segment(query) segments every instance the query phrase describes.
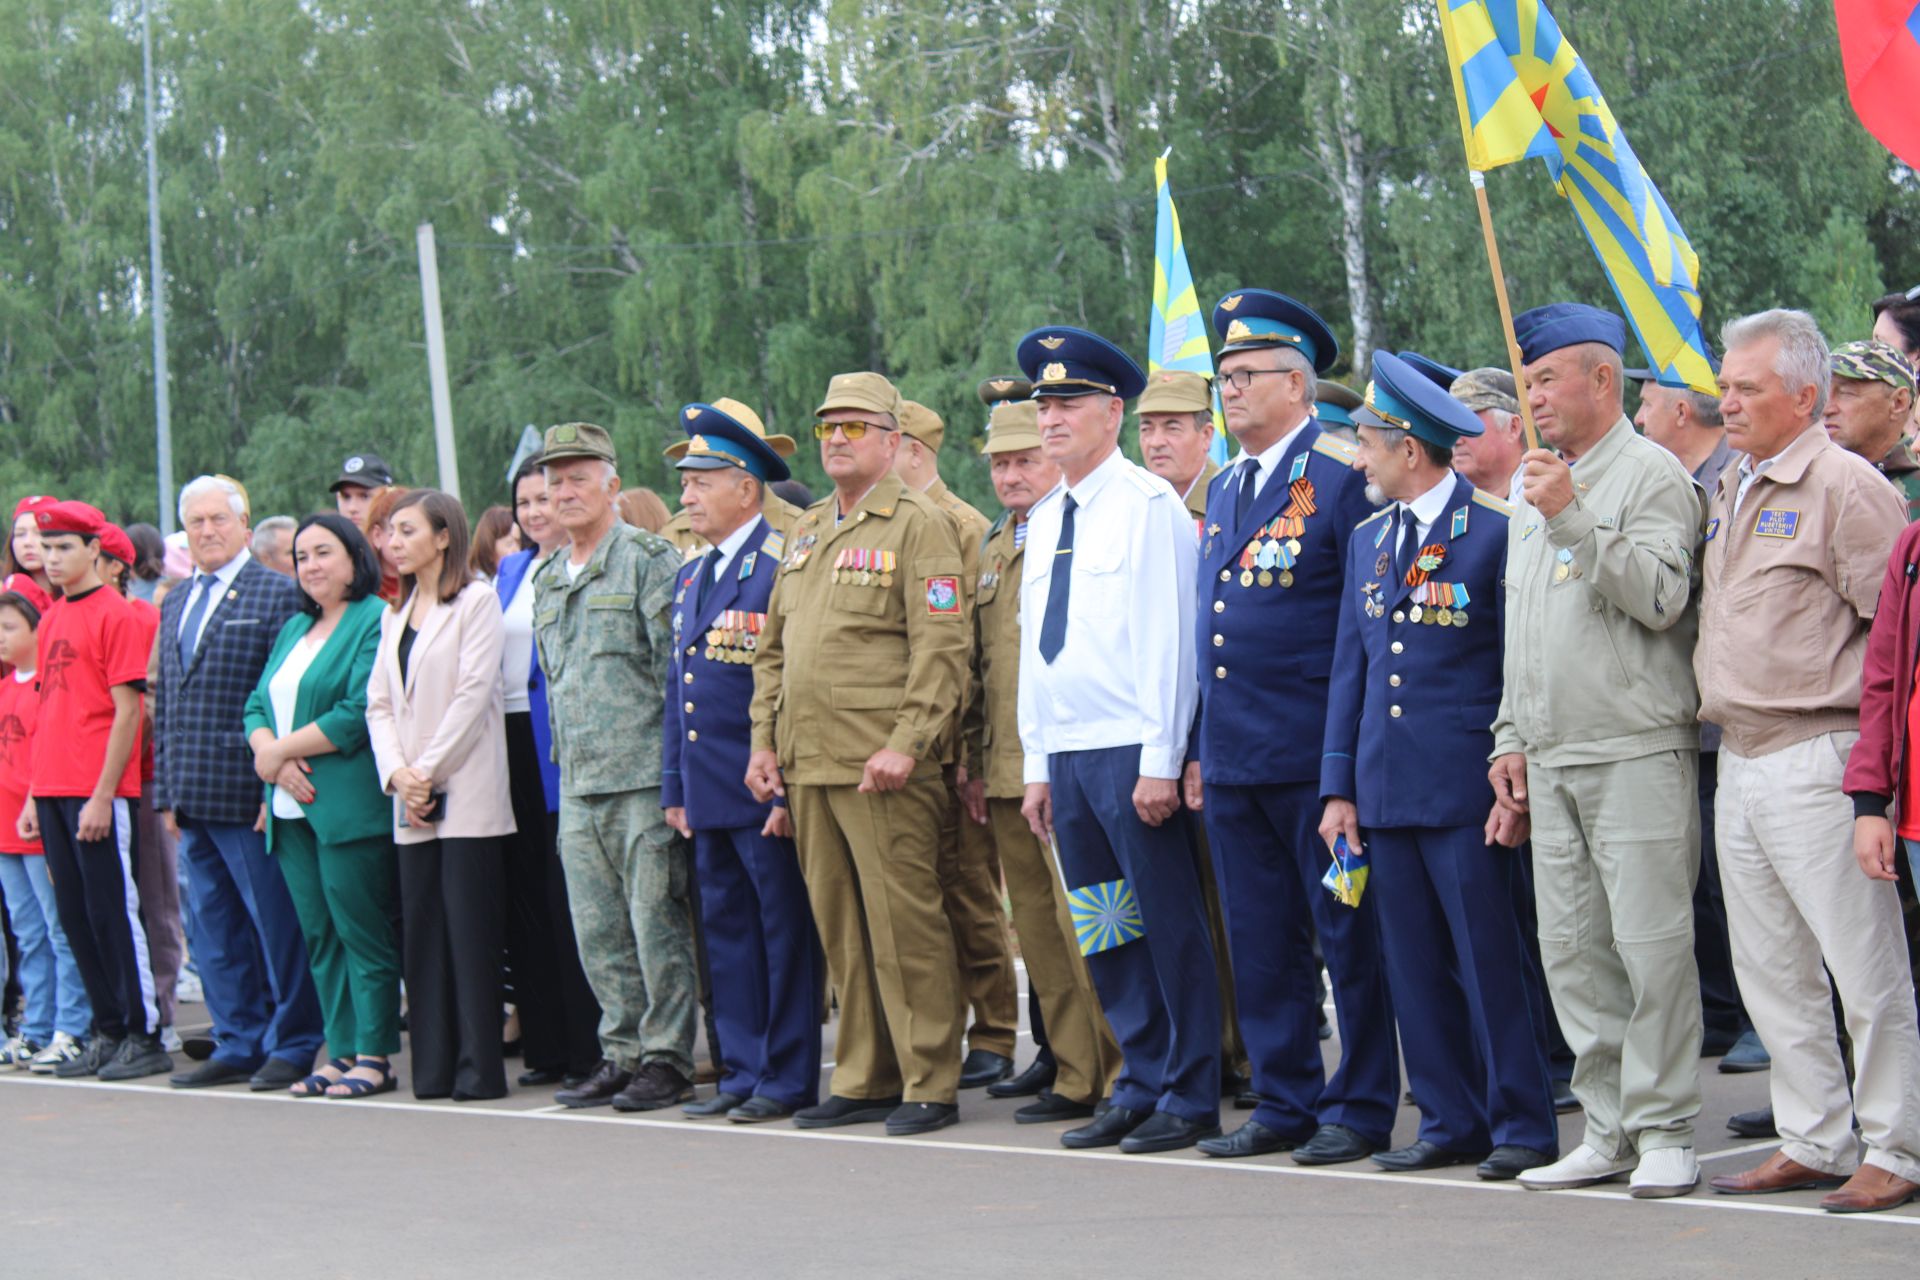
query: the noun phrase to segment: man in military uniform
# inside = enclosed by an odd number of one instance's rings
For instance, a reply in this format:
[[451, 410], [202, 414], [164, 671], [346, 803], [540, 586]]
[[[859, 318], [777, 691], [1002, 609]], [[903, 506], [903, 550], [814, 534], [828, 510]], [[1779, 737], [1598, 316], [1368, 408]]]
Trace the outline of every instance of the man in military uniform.
[[1490, 815], [1502, 814], [1478, 764], [1490, 748], [1501, 677], [1502, 619], [1509, 505], [1480, 491], [1450, 468], [1455, 442], [1485, 429], [1467, 408], [1391, 354], [1379, 353], [1357, 425], [1359, 465], [1376, 494], [1394, 505], [1360, 525], [1348, 544], [1346, 597], [1341, 601], [1320, 783], [1325, 807], [1319, 830], [1329, 849], [1359, 853], [1364, 835], [1370, 877], [1355, 889], [1376, 902], [1408, 1074], [1423, 1117], [1416, 1142], [1372, 1158], [1388, 1171], [1416, 1171], [1478, 1161], [1481, 1179], [1506, 1180], [1557, 1157], [1558, 1133], [1545, 1049], [1535, 1026], [1543, 1006], [1516, 899], [1515, 851], [1486, 839]]
[[1015, 1112], [1016, 1123], [1039, 1123], [1090, 1117], [1119, 1074], [1120, 1056], [1076, 944], [1055, 858], [1022, 817], [1024, 759], [1018, 732], [1017, 702], [1020, 653], [1019, 604], [1028, 511], [1058, 483], [1059, 469], [1041, 452], [1037, 405], [1024, 400], [994, 403], [986, 448], [996, 493], [1006, 508], [982, 549], [975, 602], [974, 695], [968, 706], [965, 740], [968, 779], [961, 791], [971, 823], [991, 841], [1002, 867], [1030, 987], [1042, 1015], [1036, 1020], [1036, 1042], [1043, 1032], [1051, 1073], [1045, 1084], [1018, 1094], [999, 1084], [988, 1088], [993, 1096], [1041, 1095]]
[[571, 541], [534, 567], [534, 625], [560, 777], [559, 849], [583, 966], [601, 1009], [602, 1061], [582, 1085], [556, 1093], [557, 1102], [575, 1108], [611, 1104], [621, 1110], [655, 1110], [690, 1098], [696, 983], [686, 865], [662, 814], [660, 745], [678, 557], [667, 540], [624, 524], [613, 504], [619, 485], [615, 450], [604, 428], [572, 422], [548, 428], [541, 460], [554, 514]]
[[834, 493], [808, 509], [792, 528], [756, 654], [748, 785], [761, 802], [783, 794], [791, 807], [799, 858], [841, 1009], [830, 1098], [795, 1115], [799, 1127], [831, 1127], [883, 1120], [892, 1136], [926, 1133], [956, 1123], [962, 1019], [953, 936], [941, 909], [937, 834], [949, 792], [940, 767], [961, 708], [970, 631], [961, 582], [962, 556], [952, 520], [925, 496], [907, 489], [892, 471], [903, 401], [891, 382], [874, 372], [834, 376], [818, 411], [815, 433]]
[[1484, 429], [1478, 437], [1459, 437], [1454, 446], [1453, 467], [1480, 490], [1514, 503], [1520, 499], [1521, 458], [1526, 447], [1515, 381], [1510, 371], [1492, 367], [1479, 367], [1464, 372], [1450, 384], [1450, 393], [1476, 416]]
[[[1312, 417], [1317, 377], [1339, 353], [1333, 334], [1310, 308], [1270, 290], [1242, 289], [1223, 297], [1213, 315], [1221, 337], [1220, 384], [1228, 426], [1242, 446], [1241, 457], [1213, 481], [1200, 557], [1196, 627], [1200, 700], [1185, 788], [1188, 805], [1204, 812], [1227, 920], [1241, 1015], [1259, 1105], [1235, 1133], [1199, 1144], [1208, 1155], [1233, 1158], [1291, 1149], [1300, 1164], [1354, 1161], [1387, 1147], [1399, 1101], [1397, 1050], [1373, 904], [1343, 907], [1320, 884], [1329, 859], [1319, 838], [1321, 745], [1339, 605], [1346, 593], [1346, 538], [1372, 510], [1352, 447], [1324, 436]], [[1316, 932], [1332, 979], [1342, 1054], [1330, 1079], [1323, 1064], [1316, 1027], [1320, 993], [1311, 940]]]
[[1909, 520], [1920, 519], [1920, 465], [1904, 437], [1915, 403], [1915, 371], [1904, 355], [1884, 342], [1869, 340], [1846, 343], [1832, 351], [1831, 392], [1824, 409], [1827, 434], [1842, 447], [1868, 460], [1900, 490]]
[[766, 485], [789, 474], [784, 458], [795, 450], [789, 436], [767, 436], [758, 416], [742, 403], [723, 400], [684, 406], [679, 422], [690, 438], [666, 450], [682, 474], [682, 497], [692, 528], [714, 548], [681, 569], [673, 603], [673, 659], [664, 718], [662, 799], [668, 824], [693, 842], [699, 907], [709, 963], [723, 1072], [713, 1097], [685, 1104], [685, 1114], [751, 1124], [781, 1118], [817, 1102], [821, 1044], [816, 936], [785, 805], [755, 800], [744, 783], [750, 748], [751, 665], [785, 542], [761, 515]]
[[1356, 439], [1353, 412], [1362, 405], [1362, 397], [1344, 384], [1319, 378], [1316, 388], [1314, 413], [1316, 421], [1324, 432], [1348, 443], [1353, 443]]
[[[979, 828], [962, 822], [957, 789], [942, 813], [939, 866], [943, 908], [954, 934], [962, 994], [974, 1012], [959, 1082], [962, 1089], [987, 1086], [1012, 1076], [1018, 1017], [1018, 996], [1006, 916], [992, 843]], [[938, 474], [938, 454], [944, 438], [944, 422], [932, 409], [908, 399], [902, 403], [900, 444], [892, 466], [904, 485], [928, 498], [953, 520], [962, 553], [964, 601], [970, 611], [979, 574], [980, 547], [988, 532], [988, 521], [981, 513], [952, 492]], [[950, 784], [957, 788], [965, 771], [955, 749], [942, 752]]]
[[[675, 511], [661, 532], [682, 554], [688, 562], [711, 549], [711, 544], [692, 528], [693, 516], [684, 505]], [[801, 508], [785, 500], [773, 485], [768, 485], [762, 501], [761, 516], [772, 530], [784, 534], [801, 513]]]
[[1578, 1057], [1572, 1086], [1587, 1116], [1584, 1143], [1554, 1164], [1521, 1173], [1521, 1185], [1541, 1190], [1583, 1186], [1633, 1173], [1631, 1193], [1640, 1199], [1685, 1194], [1697, 1183], [1692, 1124], [1700, 1105], [1697, 1067], [1702, 1021], [1690, 899], [1698, 866], [1697, 697], [1692, 670], [1695, 554], [1704, 524], [1702, 496], [1680, 462], [1636, 433], [1621, 409], [1625, 326], [1617, 316], [1582, 304], [1554, 304], [1515, 318], [1534, 421], [1560, 454], [1537, 448], [1525, 454], [1524, 503], [1510, 520], [1503, 689], [1490, 776], [1502, 806], [1531, 820], [1539, 938], [1559, 1026]]

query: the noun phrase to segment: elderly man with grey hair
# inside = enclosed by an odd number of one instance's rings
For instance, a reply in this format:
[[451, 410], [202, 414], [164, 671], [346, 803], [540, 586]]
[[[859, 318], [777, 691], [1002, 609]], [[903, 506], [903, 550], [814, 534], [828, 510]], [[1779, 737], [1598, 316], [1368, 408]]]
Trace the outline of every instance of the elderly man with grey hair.
[[[1769, 1086], [1782, 1146], [1755, 1169], [1711, 1179], [1716, 1192], [1751, 1195], [1845, 1184], [1821, 1202], [1831, 1212], [1862, 1212], [1896, 1207], [1920, 1194], [1920, 1032], [1894, 885], [1865, 875], [1853, 855], [1853, 804], [1843, 790], [1843, 770], [1858, 733], [1864, 657], [1885, 563], [1906, 519], [1900, 496], [1867, 461], [1833, 443], [1821, 422], [1829, 387], [1829, 351], [1813, 319], [1800, 311], [1772, 310], [1729, 322], [1720, 385], [1729, 443], [1746, 456], [1722, 477], [1712, 500], [1705, 551], [1700, 636], [1695, 662], [1704, 716], [1724, 729], [1716, 818], [1735, 966], [1754, 1026], [1774, 1054]], [[1829, 974], [1854, 1043], [1852, 1099], [1831, 1023]]]
[[298, 522], [291, 516], [277, 515], [265, 518], [254, 525], [251, 542], [252, 555], [265, 567], [288, 577], [294, 577], [293, 544]]
[[282, 626], [300, 605], [293, 580], [264, 568], [250, 553], [246, 497], [235, 482], [219, 476], [199, 476], [182, 489], [178, 511], [196, 573], [164, 600], [156, 644], [158, 680], [153, 694], [155, 805], [178, 836], [179, 858], [187, 873], [189, 947], [197, 963], [218, 1046], [209, 1059], [170, 1082], [180, 1089], [246, 1082], [257, 1091], [284, 1089], [308, 1074], [323, 1037], [321, 1015], [295, 908], [279, 867], [267, 851], [263, 831], [263, 791], [247, 747], [242, 715]]
[[1453, 467], [1481, 491], [1504, 498], [1516, 505], [1521, 502], [1522, 459], [1526, 446], [1514, 375], [1505, 369], [1482, 367], [1462, 372], [1449, 387], [1450, 394], [1472, 411], [1484, 427], [1480, 437], [1458, 437], [1453, 447]]

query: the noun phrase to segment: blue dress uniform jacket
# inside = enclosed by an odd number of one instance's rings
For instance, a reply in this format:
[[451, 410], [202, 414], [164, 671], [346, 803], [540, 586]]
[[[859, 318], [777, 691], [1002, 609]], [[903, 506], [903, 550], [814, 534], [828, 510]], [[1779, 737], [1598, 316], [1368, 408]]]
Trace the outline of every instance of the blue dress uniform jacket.
[[1416, 588], [1393, 578], [1395, 522], [1390, 508], [1362, 524], [1350, 539], [1327, 714], [1319, 793], [1356, 801], [1362, 827], [1484, 825], [1493, 799], [1486, 771], [1501, 694], [1508, 503], [1477, 491], [1464, 477], [1456, 477], [1452, 494], [1422, 545], [1442, 547], [1442, 561], [1429, 580], [1452, 587], [1455, 603], [1444, 608], [1415, 604]]
[[750, 753], [750, 708], [754, 685], [752, 660], [758, 624], [763, 621], [784, 553], [784, 538], [761, 517], [737, 554], [701, 600], [699, 579], [709, 563], [703, 554], [681, 568], [672, 609], [673, 657], [663, 723], [662, 806], [686, 808], [688, 824], [696, 830], [762, 826], [772, 805], [754, 800], [744, 781]]
[[[1349, 534], [1370, 512], [1363, 475], [1352, 468], [1353, 448], [1307, 423], [1260, 490], [1251, 513], [1236, 519], [1239, 467], [1224, 469], [1209, 486], [1201, 549], [1196, 661], [1201, 696], [1193, 749], [1208, 783], [1241, 786], [1317, 779], [1330, 673], [1334, 656], [1335, 616], [1347, 588], [1346, 549]], [[1297, 552], [1289, 551], [1286, 536], [1265, 538], [1250, 567], [1241, 564], [1256, 536], [1295, 507], [1295, 480], [1310, 484], [1312, 511], [1301, 518]]]

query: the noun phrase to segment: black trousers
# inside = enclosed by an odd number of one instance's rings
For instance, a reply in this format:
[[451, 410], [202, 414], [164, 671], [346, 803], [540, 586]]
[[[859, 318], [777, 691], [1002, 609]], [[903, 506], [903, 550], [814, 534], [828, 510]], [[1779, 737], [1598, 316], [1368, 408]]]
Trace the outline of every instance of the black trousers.
[[1715, 843], [1714, 807], [1717, 788], [1717, 752], [1703, 751], [1700, 755], [1698, 791], [1700, 812], [1700, 867], [1693, 898], [1695, 937], [1694, 951], [1700, 981], [1704, 1026], [1709, 1030], [1737, 1036], [1751, 1027], [1737, 986], [1730, 946], [1729, 929]]
[[446, 838], [397, 846], [404, 926], [403, 967], [407, 996], [412, 1085], [416, 1097], [498, 1098], [507, 1093], [502, 1045], [502, 949], [504, 902], [501, 838]]
[[518, 831], [504, 841], [506, 963], [520, 1020], [523, 1062], [529, 1070], [558, 1070], [568, 1074], [589, 1074], [601, 1057], [597, 1031], [601, 1011], [584, 974], [573, 929], [564, 874], [557, 851], [557, 814], [548, 812], [530, 713], [516, 712], [505, 716], [511, 801]]
[[154, 988], [134, 879], [134, 826], [128, 800], [113, 800], [111, 828], [103, 839], [82, 842], [78, 835], [79, 818], [86, 801], [79, 797], [55, 797], [36, 800], [44, 854], [53, 883], [59, 917], [92, 1007], [94, 1032], [117, 1040], [129, 1034], [154, 1034], [158, 1019]]

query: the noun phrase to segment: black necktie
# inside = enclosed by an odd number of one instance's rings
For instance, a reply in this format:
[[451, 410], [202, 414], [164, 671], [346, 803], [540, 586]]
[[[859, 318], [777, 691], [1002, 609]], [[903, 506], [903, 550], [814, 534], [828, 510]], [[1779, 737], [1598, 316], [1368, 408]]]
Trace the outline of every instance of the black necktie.
[[1063, 648], [1067, 625], [1073, 546], [1075, 527], [1074, 514], [1077, 503], [1069, 492], [1065, 497], [1060, 537], [1051, 568], [1049, 594], [1039, 641], [1039, 651], [1044, 661], [1050, 664]]
[[1236, 525], [1243, 523], [1250, 517], [1256, 498], [1256, 487], [1259, 470], [1259, 463], [1250, 457], [1242, 464], [1240, 484], [1237, 501]]
[[714, 547], [702, 561], [699, 578], [699, 585], [696, 594], [696, 602], [695, 613], [698, 614], [704, 607], [704, 602], [714, 578], [715, 571], [720, 562], [721, 552], [720, 547]]
[[1395, 558], [1396, 579], [1393, 585], [1397, 587], [1406, 585], [1407, 577], [1413, 566], [1417, 539], [1415, 522], [1411, 510], [1403, 504], [1395, 514], [1398, 527]]

